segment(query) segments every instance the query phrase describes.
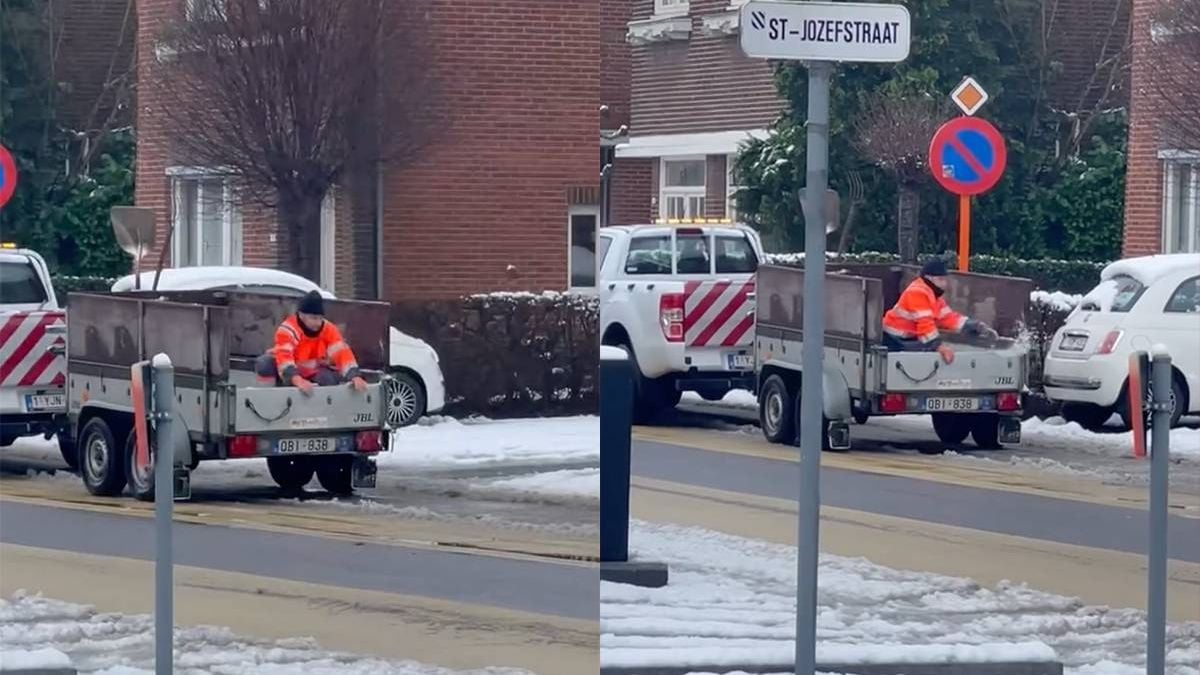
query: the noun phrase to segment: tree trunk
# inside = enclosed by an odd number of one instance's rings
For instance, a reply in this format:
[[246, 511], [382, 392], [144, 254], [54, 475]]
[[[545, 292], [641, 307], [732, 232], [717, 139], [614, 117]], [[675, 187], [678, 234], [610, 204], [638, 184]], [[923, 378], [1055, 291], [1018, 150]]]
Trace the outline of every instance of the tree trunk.
[[919, 247], [919, 216], [920, 200], [919, 193], [911, 186], [901, 183], [899, 187], [897, 225], [898, 223], [898, 251], [901, 263], [908, 264], [916, 264]]
[[281, 263], [288, 271], [320, 284], [321, 262], [321, 206], [325, 195], [301, 195], [297, 196], [280, 194], [278, 212], [280, 228], [287, 233], [287, 238], [282, 247]]
[[852, 240], [852, 231], [857, 214], [857, 202], [852, 202], [849, 207], [848, 213], [843, 223], [836, 250], [838, 255], [844, 254], [847, 250]]

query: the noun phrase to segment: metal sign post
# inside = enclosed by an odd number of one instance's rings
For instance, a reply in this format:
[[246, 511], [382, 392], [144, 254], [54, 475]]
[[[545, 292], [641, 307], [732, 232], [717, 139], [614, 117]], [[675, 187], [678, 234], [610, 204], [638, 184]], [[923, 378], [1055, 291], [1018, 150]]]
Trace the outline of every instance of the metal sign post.
[[897, 62], [906, 59], [910, 50], [911, 18], [903, 5], [818, 2], [786, 3], [751, 0], [740, 8], [740, 46], [749, 57], [806, 61], [809, 69], [806, 163], [806, 196], [802, 204], [805, 222], [805, 264], [803, 310], [802, 398], [800, 415], [801, 469], [798, 503], [797, 611], [796, 623], [795, 672], [800, 675], [815, 674], [820, 502], [819, 486], [823, 425], [824, 288], [826, 229], [821, 209], [828, 185], [829, 105], [832, 61], [863, 62]]
[[1150, 489], [1147, 624], [1147, 675], [1163, 675], [1165, 666], [1166, 599], [1168, 512], [1168, 481], [1170, 420], [1173, 413], [1171, 357], [1162, 348], [1155, 348], [1152, 360], [1152, 423]]
[[981, 194], [995, 186], [1002, 176], [1006, 165], [1006, 150], [1003, 138], [993, 125], [982, 119], [971, 117], [958, 117], [947, 122], [938, 129], [931, 141], [929, 153], [929, 165], [936, 181], [948, 191], [959, 196], [959, 225], [958, 270], [964, 272], [969, 270], [970, 228], [970, 196]]

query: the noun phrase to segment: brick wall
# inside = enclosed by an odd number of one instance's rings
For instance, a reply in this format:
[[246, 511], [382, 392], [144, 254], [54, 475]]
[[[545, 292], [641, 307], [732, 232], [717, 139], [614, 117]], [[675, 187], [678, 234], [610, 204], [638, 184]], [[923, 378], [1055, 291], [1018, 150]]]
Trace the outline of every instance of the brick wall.
[[652, 168], [656, 160], [648, 159], [617, 159], [614, 163], [614, 169], [611, 192], [611, 224], [616, 225], [641, 224], [648, 223], [654, 217], [652, 204], [654, 181]]
[[55, 65], [55, 77], [63, 84], [59, 114], [61, 122], [70, 129], [89, 131], [99, 130], [112, 117], [110, 128], [126, 126], [134, 120], [132, 108], [116, 109], [117, 81], [123, 79], [131, 87], [137, 18], [134, 0], [54, 0], [45, 3], [60, 31], [51, 36], [60, 55]]
[[727, 165], [727, 159], [725, 155], [707, 155], [706, 160], [706, 181], [705, 216], [709, 218], [721, 218], [725, 216], [727, 187], [728, 177], [726, 173]]
[[[138, 88], [137, 104], [134, 119], [137, 138], [135, 177], [135, 201], [138, 206], [153, 208], [156, 213], [159, 248], [164, 244], [170, 223], [171, 205], [169, 182], [164, 172], [168, 164], [168, 139], [161, 116], [156, 111], [161, 104], [162, 95], [154, 80], [155, 57], [154, 48], [162, 25], [177, 13], [183, 4], [177, 0], [139, 0], [137, 18], [136, 56]], [[243, 228], [245, 234], [249, 218], [243, 214]], [[149, 258], [156, 263], [159, 255], [156, 250]]]
[[1153, 92], [1152, 78], [1155, 66], [1150, 51], [1150, 31], [1151, 17], [1155, 9], [1155, 0], [1133, 0], [1131, 81], [1129, 133], [1128, 142], [1123, 255], [1127, 257], [1161, 252], [1162, 184], [1162, 161], [1157, 157], [1160, 149], [1156, 112], [1157, 104]]
[[629, 123], [631, 76], [631, 58], [630, 47], [626, 39], [627, 24], [632, 14], [632, 2], [628, 0], [600, 0], [601, 39], [600, 101], [611, 109], [609, 115], [602, 123], [604, 128], [616, 129]]

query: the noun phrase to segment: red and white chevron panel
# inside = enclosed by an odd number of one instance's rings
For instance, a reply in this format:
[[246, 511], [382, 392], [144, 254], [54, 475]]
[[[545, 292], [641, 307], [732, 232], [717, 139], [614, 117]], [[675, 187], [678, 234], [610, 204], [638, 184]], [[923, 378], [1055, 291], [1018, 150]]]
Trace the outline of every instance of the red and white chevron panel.
[[751, 296], [755, 287], [754, 280], [743, 282], [717, 281], [698, 281], [688, 282], [685, 287], [684, 338], [687, 346], [700, 347], [709, 346], [740, 347], [752, 343], [754, 319], [754, 301]]
[[47, 327], [58, 324], [65, 324], [66, 318], [64, 311], [33, 311], [0, 314], [0, 387], [62, 386], [65, 382], [66, 364], [65, 358], [51, 353], [48, 349], [63, 338], [47, 333]]

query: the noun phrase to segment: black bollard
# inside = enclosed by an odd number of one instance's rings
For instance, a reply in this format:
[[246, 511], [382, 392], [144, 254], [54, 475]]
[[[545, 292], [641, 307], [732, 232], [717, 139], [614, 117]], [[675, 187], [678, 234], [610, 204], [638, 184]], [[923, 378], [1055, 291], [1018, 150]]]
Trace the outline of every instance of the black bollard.
[[601, 503], [600, 542], [601, 576], [602, 580], [651, 587], [666, 586], [669, 571], [665, 564], [645, 561], [629, 562], [628, 543], [630, 506], [631, 446], [634, 388], [633, 383], [634, 371], [628, 353], [622, 349], [606, 346], [601, 348], [600, 371], [600, 451]]

